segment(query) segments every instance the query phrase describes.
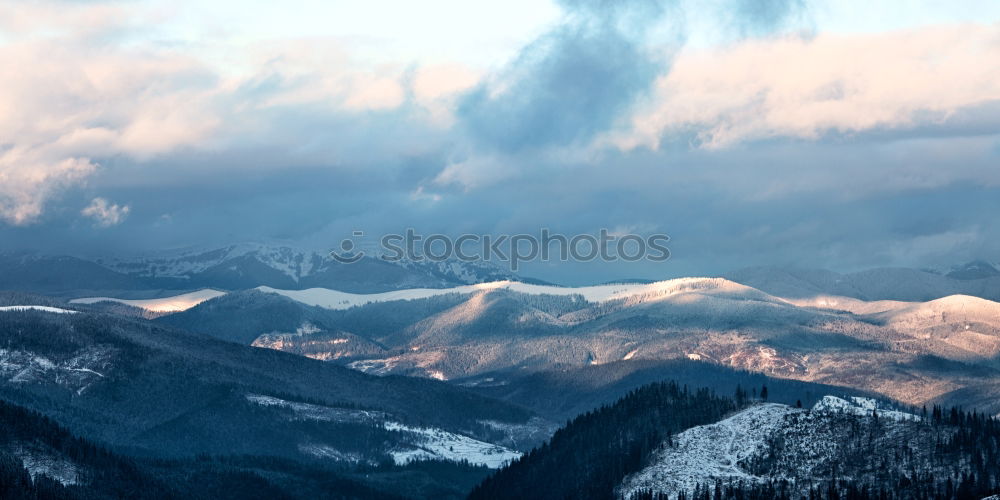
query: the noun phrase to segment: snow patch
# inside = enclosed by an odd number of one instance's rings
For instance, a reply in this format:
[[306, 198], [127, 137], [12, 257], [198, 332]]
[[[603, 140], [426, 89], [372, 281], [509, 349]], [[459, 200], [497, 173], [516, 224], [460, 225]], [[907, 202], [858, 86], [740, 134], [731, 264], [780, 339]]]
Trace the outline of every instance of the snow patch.
[[863, 416], [870, 416], [876, 414], [881, 418], [888, 418], [897, 421], [911, 420], [916, 421], [922, 420], [919, 416], [904, 412], [882, 408], [878, 408], [878, 404], [875, 399], [859, 397], [852, 397], [848, 400], [828, 395], [825, 396], [813, 406], [813, 411], [821, 412], [840, 413], [845, 413]]
[[12, 450], [12, 454], [21, 460], [33, 481], [40, 475], [44, 475], [56, 480], [65, 486], [78, 484], [80, 479], [79, 467], [71, 461], [56, 455], [50, 450], [44, 450], [35, 445], [19, 445]]
[[402, 447], [391, 452], [393, 459], [397, 465], [404, 465], [415, 461], [430, 460], [467, 461], [472, 464], [485, 466], [494, 469], [500, 468], [520, 457], [520, 453], [501, 446], [481, 441], [465, 436], [434, 428], [420, 428], [410, 427], [394, 422], [385, 422], [386, 430], [409, 433], [415, 438], [412, 447]]
[[105, 346], [93, 346], [76, 352], [73, 357], [59, 362], [29, 351], [20, 350], [0, 349], [0, 379], [13, 383], [51, 383], [71, 389], [80, 394], [93, 383], [106, 375], [99, 370], [105, 370], [111, 366], [111, 361], [116, 351]]
[[12, 312], [33, 311], [37, 311], [60, 314], [77, 314], [79, 311], [68, 310], [54, 307], [35, 305], [19, 305], [17, 306], [6, 306], [0, 307], [0, 312]]
[[327, 445], [308, 443], [308, 444], [299, 444], [298, 449], [301, 453], [318, 458], [327, 459], [342, 462], [357, 464], [363, 462], [363, 457], [357, 454], [351, 453], [346, 453]]
[[278, 407], [291, 410], [297, 418], [308, 420], [314, 420], [345, 423], [367, 422], [385, 419], [389, 416], [385, 412], [337, 408], [312, 404], [289, 401], [270, 396], [258, 394], [248, 394], [244, 397], [249, 401], [262, 406]]

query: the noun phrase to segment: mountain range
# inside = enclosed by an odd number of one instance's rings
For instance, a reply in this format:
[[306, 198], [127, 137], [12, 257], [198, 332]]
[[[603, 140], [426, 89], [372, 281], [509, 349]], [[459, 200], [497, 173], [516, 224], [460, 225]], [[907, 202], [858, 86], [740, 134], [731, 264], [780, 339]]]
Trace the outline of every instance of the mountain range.
[[[313, 498], [335, 489], [341, 498], [461, 498], [471, 491], [478, 498], [538, 497], [554, 459], [567, 478], [580, 476], [579, 498], [673, 498], [720, 488], [735, 495], [846, 495], [858, 488], [883, 488], [887, 483], [859, 469], [851, 472], [856, 481], [841, 483], [826, 476], [857, 457], [843, 451], [866, 449], [848, 429], [869, 428], [878, 413], [880, 433], [867, 444], [918, 457], [923, 478], [894, 469], [892, 481], [948, 490], [942, 475], [954, 477], [952, 487], [991, 493], [993, 473], [977, 466], [967, 445], [955, 444], [963, 465], [934, 468], [927, 435], [949, 444], [962, 432], [992, 432], [1000, 406], [1000, 282], [993, 265], [978, 261], [946, 271], [884, 269], [844, 274], [815, 270], [753, 268], [720, 276], [565, 287], [520, 278], [488, 266], [367, 260], [348, 266], [316, 253], [243, 244], [218, 250], [129, 259], [92, 260], [21, 253], [0, 257], [0, 306], [0, 406], [0, 414], [31, 422], [27, 430], [0, 441], [0, 475], [48, 494], [84, 498], [121, 495], [98, 487], [98, 476], [114, 475], [122, 485], [147, 485], [151, 496], [223, 497], [249, 491], [232, 483], [256, 484], [261, 495]], [[961, 421], [927, 429], [898, 415], [938, 414], [961, 406]], [[817, 448], [814, 463], [795, 455], [815, 442], [837, 443], [837, 452]], [[205, 489], [179, 489], [175, 483], [193, 475], [203, 478]], [[598, 428], [612, 421], [629, 429], [620, 436]], [[870, 467], [883, 467], [889, 455], [873, 455]], [[635, 421], [634, 408], [652, 413]], [[715, 453], [726, 442], [731, 454]]]
[[865, 301], [849, 297], [782, 298], [721, 278], [687, 278], [654, 283], [571, 288], [503, 282], [447, 289], [360, 295], [320, 289], [293, 291], [266, 289], [232, 293], [156, 321], [229, 340], [284, 351], [342, 364], [367, 373], [408, 375], [476, 383], [489, 378], [505, 381], [512, 375], [633, 361], [698, 360], [778, 377], [871, 391], [915, 406], [945, 402], [999, 413], [997, 376], [1000, 371], [1000, 304], [976, 297], [957, 295], [925, 302]]
[[415, 287], [443, 287], [509, 278], [514, 276], [497, 266], [456, 260], [440, 262], [408, 260], [393, 262], [367, 256], [352, 264], [343, 264], [320, 252], [277, 246], [241, 244], [216, 249], [182, 251], [149, 256], [92, 259], [70, 256], [55, 256], [26, 252], [0, 253], [0, 289], [32, 292], [69, 297], [91, 294], [110, 294], [118, 297], [139, 299], [159, 296], [168, 291], [189, 291], [205, 288], [235, 290], [266, 286], [287, 289], [326, 287], [365, 293]]

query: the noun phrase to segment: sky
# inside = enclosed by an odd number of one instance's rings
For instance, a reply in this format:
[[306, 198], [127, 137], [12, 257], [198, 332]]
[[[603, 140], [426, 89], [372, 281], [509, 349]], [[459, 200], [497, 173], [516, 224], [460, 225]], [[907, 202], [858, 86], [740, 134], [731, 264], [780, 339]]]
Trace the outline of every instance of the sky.
[[1000, 1], [716, 0], [401, 1], [196, 1], [8, 0], [0, 9], [0, 249], [86, 255], [127, 254], [253, 241], [328, 250], [358, 229], [371, 236], [414, 229], [425, 234], [591, 233], [668, 234], [672, 258], [665, 263], [528, 263], [522, 273], [564, 283], [713, 274], [756, 264], [850, 270], [887, 266], [942, 268], [973, 259], [1000, 260]]

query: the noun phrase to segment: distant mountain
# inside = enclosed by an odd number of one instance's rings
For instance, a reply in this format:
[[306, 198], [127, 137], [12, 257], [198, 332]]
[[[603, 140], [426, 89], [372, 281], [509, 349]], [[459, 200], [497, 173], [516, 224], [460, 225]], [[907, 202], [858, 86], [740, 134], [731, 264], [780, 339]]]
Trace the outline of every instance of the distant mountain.
[[1000, 301], [1000, 274], [994, 274], [989, 271], [993, 267], [983, 263], [972, 263], [945, 276], [928, 271], [904, 268], [882, 268], [844, 274], [823, 270], [764, 267], [749, 268], [724, 274], [724, 278], [785, 298], [806, 298], [826, 295], [850, 297], [868, 301], [883, 300], [926, 301], [959, 294]]
[[946, 276], [960, 280], [975, 280], [995, 277], [1000, 276], [1000, 270], [998, 270], [991, 264], [981, 260], [977, 260], [954, 268]]
[[419, 287], [437, 288], [515, 278], [513, 274], [501, 268], [483, 263], [406, 261], [388, 262], [370, 256], [350, 264], [341, 263], [322, 253], [289, 248], [258, 245], [236, 245], [212, 250], [190, 251], [124, 258], [88, 260], [75, 257], [19, 253], [0, 254], [0, 289], [26, 291], [72, 297], [107, 295], [125, 299], [147, 299], [166, 295], [165, 291], [189, 291], [201, 289], [238, 290], [267, 286], [282, 289], [301, 289], [325, 287], [360, 293], [368, 293]]
[[46, 256], [29, 253], [1, 253], [0, 258], [0, 290], [4, 290], [43, 293], [60, 293], [65, 291], [110, 290], [129, 290], [149, 288], [143, 281], [134, 277], [122, 274], [90, 261], [68, 256]]
[[250, 244], [242, 244], [206, 251], [190, 251], [154, 256], [109, 260], [103, 263], [110, 268], [127, 275], [150, 280], [180, 280], [192, 287], [215, 287], [233, 290], [267, 286], [284, 289], [302, 289], [322, 287], [335, 287], [342, 290], [366, 293], [406, 288], [423, 287], [433, 288], [511, 278], [513, 274], [485, 264], [454, 261], [442, 262], [386, 261], [373, 257], [365, 257], [355, 263], [348, 264], [340, 263], [324, 253], [287, 247]]

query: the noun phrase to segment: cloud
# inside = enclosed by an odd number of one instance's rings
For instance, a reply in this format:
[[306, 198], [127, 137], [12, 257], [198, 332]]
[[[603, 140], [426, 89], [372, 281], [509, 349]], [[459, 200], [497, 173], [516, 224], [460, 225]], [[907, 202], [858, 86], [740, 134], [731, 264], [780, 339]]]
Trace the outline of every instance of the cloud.
[[[450, 184], [481, 187], [516, 174], [504, 171], [521, 167], [530, 154], [552, 154], [540, 150], [585, 148], [595, 136], [617, 126], [669, 65], [649, 44], [646, 33], [676, 7], [676, 2], [642, 1], [565, 0], [563, 21], [521, 50], [515, 59], [492, 74], [458, 64], [369, 63], [351, 51], [349, 41], [332, 37], [256, 40], [247, 44], [206, 40], [197, 45], [175, 40], [160, 41], [140, 35], [172, 10], [144, 9], [134, 4], [39, 2], [0, 9], [0, 25], [10, 27], [10, 38], [0, 43], [0, 58], [15, 70], [0, 85], [0, 136], [9, 150], [3, 168], [9, 171], [30, 158], [35, 175], [7, 172], [2, 219], [20, 226], [38, 221], [48, 202], [70, 188], [81, 185], [111, 163], [140, 173], [117, 172], [123, 178], [174, 179], [187, 168], [182, 163], [157, 172], [155, 159], [172, 155], [209, 154], [218, 157], [216, 169], [244, 169], [247, 157], [255, 168], [279, 168], [290, 163], [377, 169], [382, 165], [428, 155], [465, 160], [444, 160], [441, 172], [423, 179], [438, 187]], [[780, 15], [777, 6], [760, 16]]]
[[[455, 186], [467, 191], [494, 184], [502, 180], [508, 180], [515, 175], [515, 170], [509, 167], [503, 159], [496, 157], [476, 156], [465, 160], [450, 163], [433, 179], [433, 184], [446, 189]], [[421, 187], [420, 194], [425, 191]]]
[[93, 199], [91, 203], [81, 211], [81, 215], [94, 219], [99, 227], [109, 227], [117, 225], [123, 222], [128, 215], [131, 209], [127, 204], [123, 206], [111, 203], [106, 199], [98, 197]]
[[674, 54], [685, 38], [685, 10], [708, 11], [713, 18], [736, 28], [745, 37], [768, 35], [785, 28], [790, 18], [805, 12], [802, 0], [724, 0], [710, 4], [700, 2], [643, 0], [628, 2], [600, 0], [563, 0], [558, 3], [565, 11], [561, 22], [524, 47], [513, 60], [494, 73], [490, 74], [458, 100], [456, 129], [471, 140], [463, 154], [470, 156], [478, 154], [486, 158], [447, 164], [438, 180], [458, 180], [466, 186], [486, 187], [496, 180], [511, 177], [517, 174], [492, 172], [482, 166], [490, 162], [504, 169], [532, 168], [526, 166], [540, 161], [529, 159], [527, 155], [543, 156], [555, 153], [576, 161], [605, 146], [604, 138], [628, 128], [633, 114], [642, 112], [643, 106], [657, 89], [657, 80], [671, 74]]
[[8, 69], [0, 85], [0, 201], [0, 217], [9, 223], [23, 225], [37, 221], [49, 199], [66, 189], [83, 182], [101, 168], [99, 158], [123, 155], [139, 160], [203, 142], [218, 123], [209, 103], [212, 79], [200, 64], [188, 57], [140, 50], [110, 50], [67, 34], [65, 38], [32, 40], [0, 44], [0, 58]]
[[[324, 247], [359, 226], [371, 234], [414, 227], [425, 232], [533, 232], [544, 226], [563, 233], [593, 232], [602, 227], [669, 233], [674, 257], [667, 267], [552, 272], [553, 280], [569, 282], [712, 272], [748, 264], [779, 263], [847, 268], [871, 265], [922, 264], [947, 254], [999, 255], [1000, 169], [1000, 101], [990, 101], [997, 88], [997, 26], [933, 26], [889, 33], [788, 35], [809, 12], [800, 1], [629, 2], [566, 0], [560, 19], [505, 61], [484, 60], [475, 68], [452, 61], [385, 60], [378, 41], [328, 36], [244, 39], [225, 33], [175, 39], [163, 35], [135, 3], [118, 2], [109, 11], [99, 2], [23, 10], [1, 21], [19, 28], [0, 39], [0, 59], [14, 68], [0, 84], [0, 246], [34, 246], [66, 252], [146, 249], [276, 238]], [[702, 40], [695, 33], [685, 48], [689, 20], [709, 17], [719, 39]], [[81, 224], [81, 206], [96, 224]], [[140, 209], [121, 200], [143, 200]], [[118, 231], [95, 230], [118, 223]]]
[[804, 15], [807, 9], [806, 0], [734, 0], [728, 10], [731, 24], [738, 30], [743, 37], [766, 36], [777, 32], [786, 26], [793, 18]]
[[88, 158], [54, 156], [44, 149], [37, 149], [13, 146], [0, 150], [0, 218], [14, 225], [24, 225], [32, 223], [43, 213], [43, 201], [53, 193], [88, 176], [97, 168]]
[[[678, 54], [671, 72], [658, 78], [654, 97], [633, 116], [631, 132], [613, 137], [621, 147], [658, 147], [665, 136], [693, 133], [699, 146], [711, 148], [725, 147], [741, 142], [784, 137], [817, 140], [828, 134], [853, 134], [890, 129], [901, 129], [945, 123], [961, 112], [1000, 100], [1000, 25], [939, 26], [870, 35], [820, 34], [812, 38], [788, 37], [744, 41], [737, 45], [705, 50], [691, 49]], [[994, 126], [1000, 122], [993, 113]]]
[[262, 108], [301, 105], [318, 105], [330, 111], [360, 111], [393, 109], [403, 104], [406, 98], [406, 89], [402, 82], [405, 69], [402, 65], [387, 64], [368, 66], [353, 60], [351, 54], [345, 51], [343, 42], [337, 39], [312, 37], [304, 39], [278, 40], [257, 43], [236, 57], [244, 58], [248, 68], [244, 76], [237, 75], [237, 80], [244, 80], [243, 86], [261, 83], [256, 92], [246, 96], [254, 99], [247, 102], [254, 108]]
[[599, 0], [562, 1], [566, 14], [564, 22], [525, 47], [511, 63], [469, 92], [459, 103], [457, 112], [461, 125], [481, 148], [510, 152], [547, 146], [565, 146], [584, 142], [610, 126], [654, 80], [663, 69], [662, 62], [653, 58], [644, 45], [643, 34], [664, 14], [664, 7], [656, 1], [614, 2]]
[[[246, 155], [275, 169], [292, 162], [317, 165], [384, 162], [387, 156], [417, 153], [435, 143], [428, 138], [449, 121], [448, 97], [471, 85], [473, 77], [459, 67], [409, 67], [402, 65], [369, 65], [353, 59], [336, 39], [278, 40], [256, 43], [249, 47], [214, 46], [211, 57], [184, 45], [136, 42], [104, 37], [144, 20], [137, 6], [96, 3], [66, 5], [41, 2], [20, 8], [0, 8], [0, 26], [12, 24], [20, 27], [9, 39], [0, 39], [0, 59], [9, 70], [0, 84], [0, 220], [21, 226], [38, 222], [48, 203], [73, 187], [81, 186], [111, 164], [130, 171], [118, 171], [120, 177], [148, 183], [155, 178], [184, 183], [185, 165], [177, 164], [158, 172], [154, 160], [172, 155], [199, 154], [220, 155], [216, 169], [244, 168]], [[108, 19], [96, 22], [105, 13], [115, 13]]]

